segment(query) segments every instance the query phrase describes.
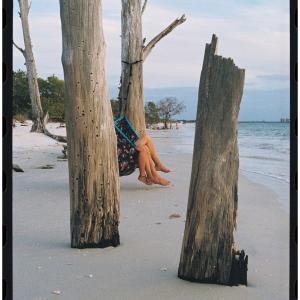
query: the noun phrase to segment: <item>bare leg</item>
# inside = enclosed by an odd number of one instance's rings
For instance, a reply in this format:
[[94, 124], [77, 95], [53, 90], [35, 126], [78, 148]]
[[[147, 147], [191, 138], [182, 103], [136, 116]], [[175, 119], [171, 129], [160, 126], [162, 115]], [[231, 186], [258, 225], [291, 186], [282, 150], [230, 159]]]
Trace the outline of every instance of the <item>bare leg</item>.
[[[152, 184], [152, 180], [149, 177], [150, 174], [151, 178], [152, 177], [151, 170], [149, 163], [149, 158], [148, 154], [146, 150], [142, 149], [139, 153], [138, 160], [140, 174], [138, 178], [138, 180], [142, 182], [147, 185], [151, 185]], [[148, 173], [149, 174], [148, 177], [147, 175], [147, 171]]]
[[[171, 182], [165, 179], [160, 176], [159, 175], [155, 167], [154, 163], [151, 158], [150, 153], [148, 153], [149, 163], [151, 175], [151, 181], [154, 183], [165, 186], [169, 186], [171, 183]], [[147, 174], [148, 176], [148, 173]]]
[[160, 176], [155, 168], [154, 162], [152, 161], [149, 149], [146, 147], [144, 147], [140, 149], [140, 150], [138, 158], [140, 174], [138, 178], [138, 180], [139, 180], [145, 184], [150, 185], [153, 183], [158, 184], [165, 186], [166, 186], [170, 185], [170, 181], [169, 181], [165, 179]]
[[146, 134], [145, 134], [143, 138], [139, 139], [136, 143], [137, 148], [139, 149], [145, 146], [149, 149], [151, 157], [155, 164], [155, 167], [157, 171], [161, 171], [167, 173], [171, 172], [170, 171], [167, 167], [163, 165], [161, 161], [159, 159], [156, 151], [152, 140], [150, 136]]

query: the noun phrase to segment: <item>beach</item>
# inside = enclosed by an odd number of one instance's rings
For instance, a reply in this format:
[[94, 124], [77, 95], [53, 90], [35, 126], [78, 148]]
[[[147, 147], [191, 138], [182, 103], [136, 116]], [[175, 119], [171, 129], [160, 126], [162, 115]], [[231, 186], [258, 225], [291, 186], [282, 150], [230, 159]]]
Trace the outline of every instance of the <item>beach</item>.
[[[18, 123], [13, 130], [13, 162], [24, 168], [24, 173], [13, 173], [13, 257], [14, 300], [73, 299], [88, 300], [109, 299], [202, 299], [206, 300], [259, 299], [288, 300], [289, 282], [289, 220], [288, 207], [282, 204], [290, 202], [285, 198], [286, 188], [278, 191], [271, 185], [247, 176], [247, 172], [241, 170], [239, 180], [239, 192], [237, 230], [235, 236], [237, 248], [244, 249], [249, 256], [248, 287], [242, 286], [232, 287], [209, 284], [190, 283], [177, 278], [177, 271], [184, 228], [192, 160], [192, 152], [180, 149], [185, 146], [173, 137], [176, 131], [160, 131], [150, 132], [162, 160], [173, 171], [165, 176], [174, 184], [168, 188], [157, 186], [145, 186], [137, 180], [138, 172], [126, 177], [121, 178], [121, 203], [120, 232], [121, 245], [115, 248], [95, 249], [70, 249], [70, 214], [67, 161], [60, 158], [62, 154], [62, 145], [42, 134], [30, 133], [30, 122], [25, 127]], [[59, 128], [59, 123], [49, 123], [47, 129], [56, 134], [65, 134], [65, 128]], [[173, 214], [179, 214], [178, 218], [169, 218]], [[52, 169], [41, 169], [48, 164]]]

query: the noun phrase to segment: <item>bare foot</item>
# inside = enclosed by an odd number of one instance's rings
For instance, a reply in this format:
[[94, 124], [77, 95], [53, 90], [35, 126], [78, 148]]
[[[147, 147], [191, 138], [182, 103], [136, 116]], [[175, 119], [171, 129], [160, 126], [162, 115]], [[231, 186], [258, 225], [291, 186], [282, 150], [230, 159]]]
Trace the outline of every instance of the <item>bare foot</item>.
[[152, 183], [150, 179], [145, 176], [139, 175], [138, 180], [147, 185], [152, 185]]
[[163, 165], [161, 164], [157, 165], [156, 164], [155, 169], [158, 171], [162, 171], [160, 172], [168, 173], [172, 171]]
[[170, 186], [171, 184], [171, 182], [161, 177], [158, 177], [154, 179], [153, 182], [160, 185], [165, 186]]

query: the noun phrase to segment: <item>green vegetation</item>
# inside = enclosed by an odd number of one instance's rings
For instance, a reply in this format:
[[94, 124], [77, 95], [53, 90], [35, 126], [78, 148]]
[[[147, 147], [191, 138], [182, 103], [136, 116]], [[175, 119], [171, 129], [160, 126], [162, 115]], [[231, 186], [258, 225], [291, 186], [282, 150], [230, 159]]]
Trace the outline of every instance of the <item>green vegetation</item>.
[[65, 112], [64, 111], [64, 81], [60, 79], [54, 75], [53, 75], [45, 80], [40, 78], [38, 79], [39, 83], [40, 92], [42, 105], [44, 112], [48, 112], [50, 119], [54, 121], [63, 121]]
[[12, 105], [13, 109], [13, 114], [14, 116], [18, 115], [18, 116], [22, 115], [25, 117], [31, 118], [31, 104], [28, 87], [27, 77], [25, 72], [20, 70], [16, 72], [13, 72], [13, 101]]
[[154, 102], [150, 101], [151, 102], [147, 102], [145, 106], [145, 116], [146, 124], [149, 125], [151, 125], [160, 122], [159, 111], [159, 110], [157, 106]]
[[[46, 79], [38, 78], [41, 100], [44, 112], [48, 112], [50, 120], [55, 121], [63, 122], [65, 114], [64, 107], [64, 81], [60, 79], [57, 76], [53, 75]], [[147, 102], [145, 105], [145, 117], [147, 126], [161, 122], [164, 122], [165, 128], [169, 127], [166, 125], [171, 122], [171, 118], [181, 112], [186, 108], [176, 98], [170, 97], [160, 100], [158, 104], [157, 104], [152, 101]], [[27, 78], [26, 72], [19, 70], [13, 72], [13, 115], [16, 120], [25, 120], [31, 117], [31, 102], [29, 94]], [[112, 99], [111, 103], [113, 114], [115, 118], [119, 116], [120, 105], [119, 104], [119, 100]]]
[[[44, 112], [48, 112], [50, 120], [57, 121], [64, 121], [64, 81], [53, 75], [46, 79], [38, 78], [41, 99], [42, 105]], [[29, 94], [28, 84], [26, 72], [19, 70], [13, 72], [13, 116], [19, 118], [31, 118], [31, 102]]]

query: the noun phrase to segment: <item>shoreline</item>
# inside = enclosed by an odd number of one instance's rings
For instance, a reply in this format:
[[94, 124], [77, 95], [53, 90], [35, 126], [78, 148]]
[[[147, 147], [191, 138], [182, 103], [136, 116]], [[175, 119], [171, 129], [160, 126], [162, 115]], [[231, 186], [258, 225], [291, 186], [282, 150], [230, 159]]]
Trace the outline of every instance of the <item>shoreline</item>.
[[[240, 166], [239, 174], [245, 177], [249, 180], [255, 183], [260, 184], [267, 188], [271, 190], [277, 195], [278, 202], [285, 211], [289, 214], [289, 204], [290, 206], [289, 199], [289, 194], [290, 182], [284, 178], [280, 178], [275, 175], [265, 174], [263, 173], [245, 169]], [[190, 145], [181, 145], [173, 146], [171, 140], [169, 144], [173, 149], [171, 151], [164, 149], [158, 149], [160, 155], [170, 155], [174, 154], [179, 155], [193, 155], [191, 151], [186, 151], [186, 147], [190, 147]], [[154, 140], [157, 144], [164, 140], [164, 137], [152, 136]], [[240, 165], [242, 160], [244, 158], [240, 158]]]
[[[287, 196], [289, 199], [289, 189], [290, 183], [285, 179], [280, 178], [271, 175], [244, 169], [240, 166], [239, 176], [244, 176], [253, 183], [259, 184], [269, 189], [276, 194], [276, 198], [282, 209], [287, 213], [289, 213], [289, 201], [287, 201]], [[147, 131], [154, 140], [159, 155], [192, 155], [192, 151], [182, 150], [179, 148], [186, 145], [177, 145], [170, 140], [167, 146], [160, 142], [166, 138], [170, 139], [169, 133], [176, 129], [165, 129], [157, 130], [151, 129]], [[37, 142], [36, 137], [30, 139], [29, 144], [25, 144], [28, 138], [22, 140], [22, 143], [18, 144], [18, 139], [22, 135], [16, 135], [12, 138], [16, 139], [17, 143], [13, 142], [13, 158], [15, 158], [14, 153], [15, 143], [17, 147], [17, 151], [24, 149], [30, 148], [32, 143], [34, 148], [39, 146], [33, 144]], [[66, 135], [66, 127], [61, 127], [59, 121], [54, 123], [48, 123], [48, 128], [55, 134], [62, 135]], [[56, 148], [59, 143], [42, 135], [42, 143], [41, 146], [49, 146], [50, 148]], [[21, 125], [20, 123], [17, 123], [17, 127], [22, 128], [22, 132], [19, 134], [30, 134], [27, 129], [31, 126], [31, 121], [26, 121], [28, 126]], [[157, 136], [156, 133], [163, 133], [163, 136]], [[25, 159], [25, 168], [27, 163]], [[58, 156], [62, 156], [61, 152]], [[41, 143], [40, 139], [38, 143]]]
[[269, 175], [257, 173], [246, 170], [240, 170], [240, 174], [245, 177], [250, 181], [254, 183], [262, 186], [270, 190], [276, 195], [276, 199], [282, 210], [283, 209], [288, 215], [290, 210], [289, 191], [290, 187], [290, 183], [275, 177], [273, 177]]
[[[192, 158], [192, 154], [161, 154], [162, 161], [171, 167], [172, 173], [164, 175], [175, 184], [170, 188], [155, 186], [146, 186], [137, 181], [137, 172], [130, 176], [121, 178], [121, 206], [120, 231], [121, 245], [116, 248], [71, 250], [69, 227], [69, 197], [67, 161], [58, 159], [61, 154], [62, 145], [41, 134], [26, 133], [27, 127], [16, 127], [14, 131], [13, 161], [24, 168], [25, 173], [13, 173], [13, 256], [14, 300], [28, 299], [41, 300], [58, 298], [67, 300], [76, 299], [131, 299], [200, 299], [209, 300], [288, 299], [289, 225], [289, 216], [280, 206], [275, 193], [267, 187], [251, 181], [241, 174], [239, 180], [238, 225], [235, 237], [238, 249], [245, 249], [249, 257], [248, 286], [231, 287], [208, 284], [191, 283], [177, 278], [177, 271], [184, 227]], [[36, 169], [45, 164], [53, 165], [53, 169]], [[168, 219], [172, 213], [180, 214], [180, 218]], [[163, 152], [163, 145], [157, 144], [159, 152]], [[62, 292], [59, 296], [51, 293], [56, 290]]]

